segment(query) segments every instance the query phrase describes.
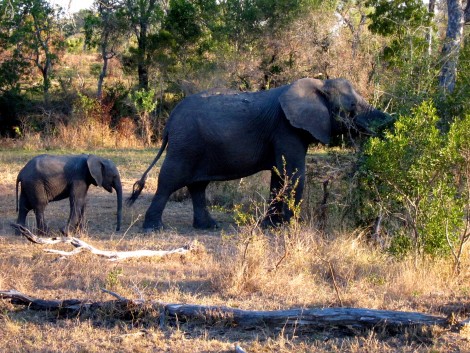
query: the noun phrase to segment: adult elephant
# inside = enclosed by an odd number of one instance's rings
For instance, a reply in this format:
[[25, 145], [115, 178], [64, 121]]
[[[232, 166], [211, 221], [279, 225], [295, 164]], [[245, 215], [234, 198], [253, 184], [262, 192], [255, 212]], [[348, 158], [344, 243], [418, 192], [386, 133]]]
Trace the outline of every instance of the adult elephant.
[[[214, 228], [216, 223], [209, 213], [206, 204], [205, 190], [210, 181], [235, 179], [247, 176], [263, 170], [272, 170], [270, 187], [272, 198], [282, 185], [284, 177], [274, 170], [285, 171], [297, 189], [295, 193], [295, 203], [301, 200], [305, 176], [305, 158], [309, 144], [316, 142], [329, 144], [331, 137], [357, 128], [368, 130], [369, 123], [380, 123], [388, 117], [369, 105], [354, 89], [350, 82], [345, 79], [320, 80], [309, 78], [303, 78], [291, 84], [266, 91], [250, 93], [214, 89], [187, 97], [173, 110], [164, 131], [162, 145], [156, 157], [139, 181], [135, 183], [133, 192], [128, 201], [129, 206], [137, 199], [144, 186], [148, 173], [167, 147], [167, 154], [160, 171], [157, 191], [146, 213], [143, 226], [145, 231], [163, 228], [162, 213], [171, 193], [184, 186], [188, 187], [192, 199], [194, 212], [193, 224], [194, 228]], [[293, 214], [284, 203], [274, 201], [264, 223], [275, 224], [288, 221]]]
[[[29, 211], [34, 210], [36, 217], [37, 227], [42, 234], [48, 232], [44, 216], [45, 208], [49, 202], [61, 200], [66, 198], [70, 198], [70, 215], [66, 227], [61, 231], [67, 235], [84, 227], [84, 216], [87, 192], [90, 185], [100, 186], [111, 193], [113, 188], [117, 195], [117, 222], [116, 231], [120, 230], [122, 215], [122, 189], [120, 175], [116, 166], [112, 161], [90, 154], [59, 156], [45, 154], [34, 157], [19, 172], [16, 183], [16, 199], [18, 216], [17, 223], [24, 225]], [[21, 193], [18, 201], [18, 186], [21, 182]]]

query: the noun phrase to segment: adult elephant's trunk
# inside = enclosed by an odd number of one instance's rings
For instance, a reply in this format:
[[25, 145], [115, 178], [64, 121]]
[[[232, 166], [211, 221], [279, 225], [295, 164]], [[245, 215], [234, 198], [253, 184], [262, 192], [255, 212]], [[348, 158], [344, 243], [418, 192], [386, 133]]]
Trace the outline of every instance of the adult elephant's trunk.
[[122, 218], [122, 188], [121, 181], [119, 177], [116, 177], [113, 184], [113, 188], [115, 189], [117, 196], [117, 222], [116, 231], [119, 231], [121, 226]]
[[372, 135], [377, 135], [384, 129], [390, 126], [393, 121], [393, 117], [381, 111], [370, 105], [364, 100], [358, 104], [357, 114], [354, 119], [356, 126], [362, 131]]

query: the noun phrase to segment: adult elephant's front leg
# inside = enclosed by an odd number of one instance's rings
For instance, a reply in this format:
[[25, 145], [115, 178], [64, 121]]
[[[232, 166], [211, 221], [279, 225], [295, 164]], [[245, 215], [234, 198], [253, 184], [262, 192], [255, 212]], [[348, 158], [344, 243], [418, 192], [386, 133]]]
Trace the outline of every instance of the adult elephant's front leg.
[[188, 185], [188, 189], [191, 195], [192, 200], [193, 204], [193, 210], [194, 214], [193, 219], [193, 227], [199, 229], [213, 229], [218, 227], [217, 223], [211, 216], [207, 208], [207, 204], [205, 191], [209, 182], [199, 182]]

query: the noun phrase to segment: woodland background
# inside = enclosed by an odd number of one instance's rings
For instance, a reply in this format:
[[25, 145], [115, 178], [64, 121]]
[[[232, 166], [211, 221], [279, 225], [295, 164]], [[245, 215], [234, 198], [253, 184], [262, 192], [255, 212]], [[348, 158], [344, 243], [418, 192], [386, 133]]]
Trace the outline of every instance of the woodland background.
[[[158, 141], [161, 130], [173, 106], [186, 95], [209, 87], [222, 86], [245, 90], [267, 89], [288, 83], [301, 77], [333, 78], [345, 77], [355, 84], [360, 92], [385, 110], [394, 114], [406, 113], [418, 103], [431, 97], [441, 109], [440, 114], [448, 120], [464, 110], [468, 87], [468, 49], [464, 26], [469, 16], [469, 6], [461, 1], [400, 1], [370, 0], [366, 1], [266, 0], [97, 0], [91, 8], [71, 14], [60, 8], [51, 6], [46, 0], [3, 0], [0, 9], [0, 118], [2, 135], [13, 139], [38, 132], [42, 138], [58, 137], [70, 130], [94, 121], [103, 135], [101, 145], [109, 144], [104, 135], [117, 132], [126, 137], [137, 135], [146, 144]], [[92, 138], [86, 138], [77, 143], [98, 143]]]

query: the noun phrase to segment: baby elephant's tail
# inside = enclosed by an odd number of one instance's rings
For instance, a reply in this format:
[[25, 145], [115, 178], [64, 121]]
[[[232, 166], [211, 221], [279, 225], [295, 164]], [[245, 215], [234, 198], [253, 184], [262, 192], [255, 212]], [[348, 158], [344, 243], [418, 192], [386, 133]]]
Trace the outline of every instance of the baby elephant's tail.
[[169, 134], [165, 133], [162, 143], [162, 145], [157, 155], [151, 164], [144, 173], [141, 178], [141, 179], [136, 182], [133, 186], [133, 191], [130, 197], [125, 201], [128, 206], [132, 206], [133, 204], [137, 199], [141, 193], [145, 186], [145, 183], [149, 172], [153, 167], [159, 159], [164, 151], [168, 143], [168, 135]]

